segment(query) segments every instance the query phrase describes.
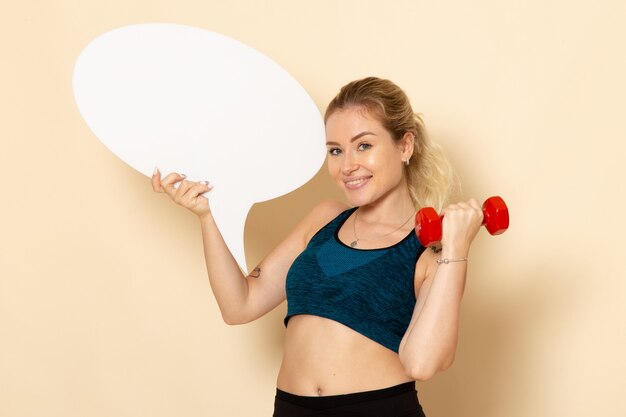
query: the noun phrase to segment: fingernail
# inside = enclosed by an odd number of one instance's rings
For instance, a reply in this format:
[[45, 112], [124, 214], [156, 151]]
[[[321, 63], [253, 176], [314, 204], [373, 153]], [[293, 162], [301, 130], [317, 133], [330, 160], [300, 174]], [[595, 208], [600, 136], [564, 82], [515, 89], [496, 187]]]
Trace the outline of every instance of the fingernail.
[[179, 175], [183, 178], [186, 178], [186, 175], [184, 174]]
[[209, 184], [209, 182], [207, 181], [201, 181], [200, 183], [206, 186], [210, 185]]
[[154, 175], [156, 175], [159, 171], [158, 172], [158, 167], [155, 167], [153, 174]]

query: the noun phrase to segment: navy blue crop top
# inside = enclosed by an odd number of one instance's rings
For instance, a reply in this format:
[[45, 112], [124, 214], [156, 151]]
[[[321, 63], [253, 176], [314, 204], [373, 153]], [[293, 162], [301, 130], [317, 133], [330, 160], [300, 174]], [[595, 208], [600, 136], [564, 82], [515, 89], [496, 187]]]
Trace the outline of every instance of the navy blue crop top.
[[409, 325], [415, 305], [414, 282], [415, 265], [418, 257], [425, 250], [412, 230], [402, 241], [390, 247], [377, 249], [358, 249], [349, 247], [339, 240], [337, 232], [356, 207], [343, 212], [314, 235], [303, 252], [293, 262], [286, 279], [286, 290], [288, 309], [284, 322], [286, 327], [292, 315], [308, 314], [331, 319], [347, 326], [397, 353], [401, 340]]

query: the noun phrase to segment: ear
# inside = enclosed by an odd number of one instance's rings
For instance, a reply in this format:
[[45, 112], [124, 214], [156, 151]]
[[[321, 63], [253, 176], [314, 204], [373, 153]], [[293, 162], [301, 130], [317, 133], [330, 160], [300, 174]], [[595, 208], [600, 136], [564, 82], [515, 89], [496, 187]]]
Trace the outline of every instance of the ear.
[[402, 160], [410, 159], [412, 157], [414, 150], [414, 135], [410, 132], [405, 132], [405, 133], [399, 142], [399, 148], [401, 152]]

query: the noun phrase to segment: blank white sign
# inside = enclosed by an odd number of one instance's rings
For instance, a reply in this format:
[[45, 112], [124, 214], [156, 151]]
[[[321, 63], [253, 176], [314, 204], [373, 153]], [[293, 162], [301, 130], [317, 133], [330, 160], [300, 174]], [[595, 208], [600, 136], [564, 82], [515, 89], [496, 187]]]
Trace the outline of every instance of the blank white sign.
[[242, 269], [247, 270], [243, 245], [243, 233], [246, 216], [252, 204], [274, 198], [296, 189], [314, 176], [324, 161], [325, 155], [323, 120], [313, 100], [295, 79], [276, 63], [252, 48], [223, 35], [197, 28], [173, 24], [140, 24], [115, 29], [96, 38], [82, 52], [75, 65], [73, 77], [74, 94], [81, 114], [95, 135], [116, 155], [136, 170], [150, 177], [156, 165], [164, 175], [173, 171], [186, 174], [191, 181], [209, 180], [215, 188], [208, 194], [213, 214], [226, 242]]

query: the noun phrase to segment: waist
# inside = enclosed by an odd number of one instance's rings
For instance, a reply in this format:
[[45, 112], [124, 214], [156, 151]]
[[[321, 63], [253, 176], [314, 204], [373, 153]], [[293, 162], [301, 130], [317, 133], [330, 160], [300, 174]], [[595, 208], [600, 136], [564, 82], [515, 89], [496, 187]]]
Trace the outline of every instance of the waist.
[[301, 315], [292, 317], [286, 332], [283, 360], [278, 378], [278, 388], [284, 391], [306, 396], [319, 396], [336, 395], [354, 392], [375, 390], [411, 381], [395, 352], [371, 340], [338, 322], [316, 316]]

